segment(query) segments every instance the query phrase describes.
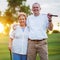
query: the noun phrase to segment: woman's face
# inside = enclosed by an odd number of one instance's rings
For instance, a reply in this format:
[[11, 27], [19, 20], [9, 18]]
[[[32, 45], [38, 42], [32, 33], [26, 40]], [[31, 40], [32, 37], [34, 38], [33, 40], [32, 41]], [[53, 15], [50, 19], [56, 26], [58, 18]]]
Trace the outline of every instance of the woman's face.
[[19, 16], [19, 20], [18, 20], [20, 24], [25, 25], [26, 23], [26, 17], [24, 15], [20, 15], [22, 16]]

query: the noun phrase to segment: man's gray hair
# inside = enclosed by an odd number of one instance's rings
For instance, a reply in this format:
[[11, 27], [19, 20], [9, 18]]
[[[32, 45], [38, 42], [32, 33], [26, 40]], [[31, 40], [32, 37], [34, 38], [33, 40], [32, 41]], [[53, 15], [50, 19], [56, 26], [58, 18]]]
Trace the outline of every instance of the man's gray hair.
[[37, 3], [33, 3], [32, 8], [33, 6], [33, 5], [38, 4], [40, 7], [40, 4], [36, 2]]

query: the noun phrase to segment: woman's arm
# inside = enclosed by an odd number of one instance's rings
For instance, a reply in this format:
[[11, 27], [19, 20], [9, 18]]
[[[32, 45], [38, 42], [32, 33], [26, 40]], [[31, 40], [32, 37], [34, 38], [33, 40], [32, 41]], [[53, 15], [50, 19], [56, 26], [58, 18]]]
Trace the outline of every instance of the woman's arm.
[[12, 40], [14, 39], [10, 38], [9, 37], [8, 46], [9, 51], [11, 51], [12, 47]]

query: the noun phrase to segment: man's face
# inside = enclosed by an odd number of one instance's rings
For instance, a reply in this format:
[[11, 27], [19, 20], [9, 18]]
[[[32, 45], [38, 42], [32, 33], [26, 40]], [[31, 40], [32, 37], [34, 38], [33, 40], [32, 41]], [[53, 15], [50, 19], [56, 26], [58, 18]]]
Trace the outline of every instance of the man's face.
[[39, 5], [40, 4], [33, 4], [32, 9], [32, 10], [34, 14], [39, 14], [39, 13], [41, 9]]

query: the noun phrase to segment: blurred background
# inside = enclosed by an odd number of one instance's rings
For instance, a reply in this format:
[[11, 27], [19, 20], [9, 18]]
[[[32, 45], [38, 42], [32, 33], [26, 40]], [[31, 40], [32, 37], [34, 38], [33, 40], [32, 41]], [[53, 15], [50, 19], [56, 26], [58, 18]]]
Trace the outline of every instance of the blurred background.
[[[17, 19], [18, 21], [17, 16], [18, 18], [18, 13], [20, 12], [24, 12], [28, 15], [27, 16], [31, 14], [32, 12], [31, 7], [32, 9], [32, 4], [36, 2], [40, 4], [41, 6], [41, 13], [45, 14], [50, 13], [56, 15], [58, 15], [58, 17], [52, 17], [52, 21], [54, 26], [52, 31], [47, 31], [49, 39], [48, 37], [48, 48], [49, 56], [49, 60], [60, 60], [60, 0], [0, 0], [0, 60], [10, 60], [10, 54], [8, 50], [8, 45], [9, 33], [11, 25], [18, 22]], [[39, 60], [38, 53], [37, 55], [37, 60]]]

